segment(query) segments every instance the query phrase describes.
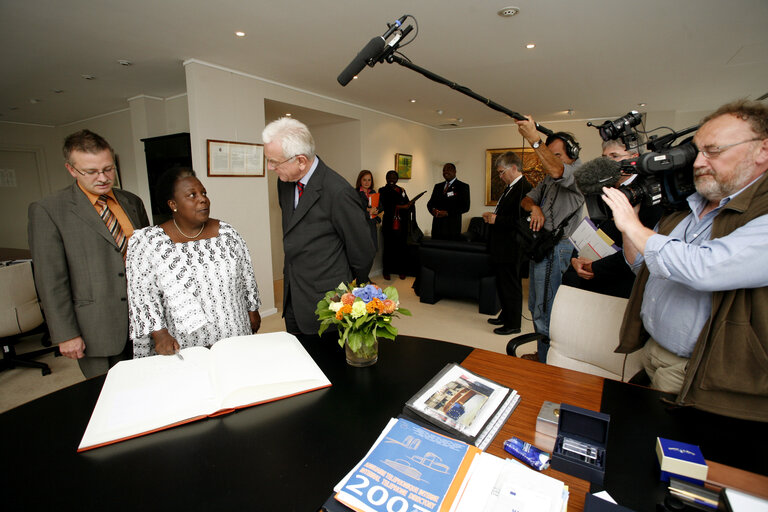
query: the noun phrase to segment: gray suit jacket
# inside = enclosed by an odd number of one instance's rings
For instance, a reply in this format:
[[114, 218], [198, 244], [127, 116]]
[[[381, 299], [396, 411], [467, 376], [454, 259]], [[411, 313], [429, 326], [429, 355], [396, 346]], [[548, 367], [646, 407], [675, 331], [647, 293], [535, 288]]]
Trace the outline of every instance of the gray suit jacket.
[[[29, 206], [28, 238], [33, 260], [36, 286], [41, 300], [52, 341], [59, 342], [82, 336], [86, 345], [86, 356], [99, 357], [115, 355], [122, 351], [128, 338], [128, 313], [124, 262], [114, 239], [91, 203], [76, 183]], [[114, 189], [115, 196], [136, 229], [148, 226], [149, 222], [141, 199], [135, 195], [119, 189]]]
[[347, 181], [319, 160], [318, 165], [307, 184], [295, 212], [293, 205], [295, 189], [295, 183], [278, 181], [278, 193], [282, 216], [284, 254], [284, 287], [283, 312], [290, 296], [297, 323], [302, 333], [316, 335], [319, 325], [315, 313], [317, 302], [322, 299], [325, 293], [335, 288], [342, 282], [349, 282], [353, 279], [360, 281], [366, 280], [376, 252], [370, 233], [365, 211], [361, 206], [359, 195]]

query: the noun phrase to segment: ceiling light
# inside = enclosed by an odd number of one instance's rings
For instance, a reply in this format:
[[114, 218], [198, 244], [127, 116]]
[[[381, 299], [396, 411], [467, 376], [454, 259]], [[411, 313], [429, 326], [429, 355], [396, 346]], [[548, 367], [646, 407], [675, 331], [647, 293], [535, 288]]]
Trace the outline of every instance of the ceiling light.
[[238, 37], [245, 37], [246, 33], [242, 31], [236, 31], [235, 34]]
[[28, 101], [32, 104], [36, 104], [41, 102], [41, 100], [36, 98], [32, 98]]
[[84, 74], [80, 77], [86, 80], [94, 80], [96, 77], [94, 75]]
[[510, 17], [514, 16], [519, 13], [520, 9], [518, 7], [514, 7], [510, 6], [511, 7], [506, 7], [502, 9], [496, 13], [500, 16], [505, 17]]
[[358, 76], [356, 75], [354, 76], [353, 77], [354, 80], [358, 79]]
[[19, 110], [19, 107], [13, 106], [8, 108], [10, 109], [8, 110], [14, 111]]
[[57, 94], [63, 93], [65, 91], [61, 89], [54, 89], [51, 91]]
[[121, 59], [116, 62], [122, 66], [132, 66], [133, 63], [130, 61], [123, 59]]
[[412, 103], [416, 103], [416, 99], [410, 99], [409, 101]]
[[644, 102], [640, 102], [642, 103], [638, 103], [638, 106], [643, 107], [645, 107], [647, 104]]
[[443, 115], [444, 113], [445, 112], [441, 109], [436, 110], [436, 112], [438, 115]]
[[286, 112], [285, 117], [291, 117], [292, 115], [291, 113], [287, 113]]
[[525, 45], [527, 49], [531, 49], [535, 48], [536, 45], [533, 43], [529, 43]]

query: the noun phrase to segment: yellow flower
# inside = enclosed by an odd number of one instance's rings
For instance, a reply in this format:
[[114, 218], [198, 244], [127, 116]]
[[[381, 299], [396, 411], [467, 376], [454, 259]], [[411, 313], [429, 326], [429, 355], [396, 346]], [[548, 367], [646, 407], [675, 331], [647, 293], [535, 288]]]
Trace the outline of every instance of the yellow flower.
[[355, 301], [351, 307], [351, 316], [356, 319], [366, 314], [366, 306], [364, 302], [360, 301]]
[[329, 305], [329, 309], [335, 312], [337, 312], [342, 308], [343, 304], [340, 302], [331, 302]]

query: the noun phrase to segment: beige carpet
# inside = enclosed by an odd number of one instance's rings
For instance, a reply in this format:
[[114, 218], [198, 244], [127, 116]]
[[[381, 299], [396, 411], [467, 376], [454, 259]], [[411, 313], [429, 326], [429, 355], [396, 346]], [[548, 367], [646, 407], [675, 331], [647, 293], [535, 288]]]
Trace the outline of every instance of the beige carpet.
[[[489, 316], [479, 314], [477, 302], [443, 299], [433, 305], [422, 304], [412, 290], [413, 277], [401, 281], [396, 277], [388, 281], [379, 276], [374, 276], [373, 280], [382, 287], [394, 285], [399, 291], [401, 306], [414, 313], [411, 317], [403, 316], [395, 320], [394, 324], [402, 334], [436, 339], [504, 353], [507, 342], [514, 336], [502, 336], [492, 333], [493, 327], [486, 322]], [[0, 413], [34, 399], [84, 380], [76, 361], [48, 354], [37, 359], [50, 365], [52, 373], [43, 377], [38, 369], [19, 368], [0, 372]], [[279, 313], [263, 318], [261, 332], [275, 332], [285, 330], [283, 321]], [[17, 346], [18, 354], [41, 348], [39, 336], [30, 336]], [[522, 333], [534, 332], [527, 308], [527, 281], [525, 279]], [[278, 280], [275, 284], [276, 304], [281, 304], [282, 282]], [[535, 348], [532, 343], [529, 350], [525, 346], [519, 353], [532, 352]]]

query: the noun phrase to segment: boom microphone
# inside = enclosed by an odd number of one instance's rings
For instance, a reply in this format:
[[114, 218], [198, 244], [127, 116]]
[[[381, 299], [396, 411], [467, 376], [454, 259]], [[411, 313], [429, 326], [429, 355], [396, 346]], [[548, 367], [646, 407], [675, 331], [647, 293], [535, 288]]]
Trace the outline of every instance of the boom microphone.
[[383, 52], [385, 48], [385, 40], [380, 35], [371, 39], [368, 43], [354, 58], [350, 63], [340, 74], [336, 80], [343, 86], [346, 86], [366, 65], [370, 59], [376, 60]]
[[[404, 15], [391, 24], [388, 24], [388, 28], [384, 35], [372, 38], [354, 58], [350, 63], [339, 75], [337, 79], [341, 86], [346, 86], [367, 64], [373, 66], [384, 54], [386, 49], [387, 39], [400, 28], [408, 15]], [[391, 42], [392, 45], [396, 44], [402, 36], [394, 38]]]
[[615, 186], [621, 177], [621, 164], [606, 157], [599, 157], [587, 162], [574, 172], [574, 176], [577, 186], [584, 195], [595, 194], [602, 194], [602, 188]]

